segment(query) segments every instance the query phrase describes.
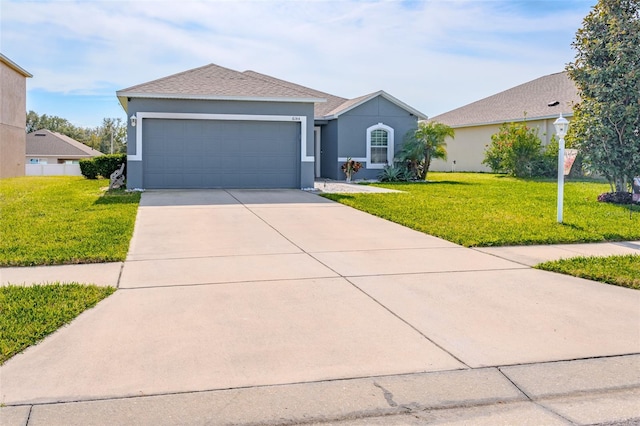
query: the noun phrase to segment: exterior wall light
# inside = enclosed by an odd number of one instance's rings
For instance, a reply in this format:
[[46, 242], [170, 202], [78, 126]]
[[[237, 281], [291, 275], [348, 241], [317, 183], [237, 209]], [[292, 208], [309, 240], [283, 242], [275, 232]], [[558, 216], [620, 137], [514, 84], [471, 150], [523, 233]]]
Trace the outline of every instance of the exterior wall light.
[[559, 139], [558, 164], [558, 175], [557, 208], [557, 223], [563, 223], [563, 197], [564, 175], [564, 160], [565, 142], [564, 138], [567, 133], [569, 125], [569, 121], [564, 118], [561, 112], [559, 118], [554, 123], [555, 129]]
[[135, 114], [132, 114], [130, 118], [130, 123], [132, 127], [135, 127], [137, 123], [137, 118]]

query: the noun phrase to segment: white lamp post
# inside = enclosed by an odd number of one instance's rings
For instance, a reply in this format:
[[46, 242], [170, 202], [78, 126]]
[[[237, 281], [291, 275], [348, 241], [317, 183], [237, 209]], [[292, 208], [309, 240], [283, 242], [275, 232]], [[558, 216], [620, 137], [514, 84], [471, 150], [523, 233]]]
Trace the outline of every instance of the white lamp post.
[[558, 175], [557, 208], [557, 223], [563, 223], [563, 197], [564, 175], [564, 158], [565, 144], [564, 137], [566, 136], [569, 125], [569, 122], [563, 117], [561, 113], [558, 119], [554, 123], [555, 129], [559, 139], [558, 166]]

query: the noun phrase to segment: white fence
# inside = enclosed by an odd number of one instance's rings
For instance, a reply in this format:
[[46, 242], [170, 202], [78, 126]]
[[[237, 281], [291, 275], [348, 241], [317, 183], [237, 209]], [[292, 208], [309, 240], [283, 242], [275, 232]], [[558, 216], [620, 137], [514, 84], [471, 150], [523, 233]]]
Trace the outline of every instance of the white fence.
[[30, 176], [81, 176], [81, 173], [79, 164], [25, 164], [25, 175]]

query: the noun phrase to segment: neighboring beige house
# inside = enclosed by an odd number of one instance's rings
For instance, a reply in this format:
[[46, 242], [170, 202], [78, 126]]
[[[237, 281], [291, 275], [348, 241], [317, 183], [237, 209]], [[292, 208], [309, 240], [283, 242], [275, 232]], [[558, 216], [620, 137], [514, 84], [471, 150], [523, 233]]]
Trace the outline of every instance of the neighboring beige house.
[[89, 158], [103, 155], [102, 153], [67, 136], [62, 134], [44, 129], [32, 132], [26, 135], [26, 164], [77, 164], [81, 158]]
[[543, 144], [548, 144], [555, 133], [554, 122], [561, 113], [570, 120], [573, 115], [573, 105], [580, 102], [578, 90], [565, 71], [542, 77], [437, 116], [430, 118], [430, 121], [438, 121], [454, 128], [456, 138], [447, 141], [448, 161], [433, 160], [430, 171], [472, 171], [489, 172], [489, 168], [482, 164], [486, 147], [491, 143], [491, 135], [496, 133], [503, 123], [522, 122], [526, 119], [528, 126], [538, 129]]
[[25, 138], [26, 116], [26, 79], [33, 76], [0, 53], [0, 178], [23, 176], [25, 172]]

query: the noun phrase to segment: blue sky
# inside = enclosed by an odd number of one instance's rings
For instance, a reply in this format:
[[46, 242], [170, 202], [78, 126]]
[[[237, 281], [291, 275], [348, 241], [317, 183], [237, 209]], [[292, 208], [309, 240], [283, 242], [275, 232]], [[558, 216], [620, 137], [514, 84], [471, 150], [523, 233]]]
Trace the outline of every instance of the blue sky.
[[115, 95], [117, 90], [211, 63], [242, 71], [250, 69], [347, 98], [355, 97], [382, 89], [428, 115], [434, 116], [541, 76], [561, 71], [575, 57], [570, 45], [583, 20], [597, 0], [542, 0], [520, 1], [494, 0], [381, 1], [321, 0], [298, 1], [242, 0], [130, 0], [44, 0], [34, 1], [0, 0], [0, 52], [35, 76], [27, 82], [27, 110], [63, 117], [79, 126], [99, 126], [105, 117], [127, 118]]

